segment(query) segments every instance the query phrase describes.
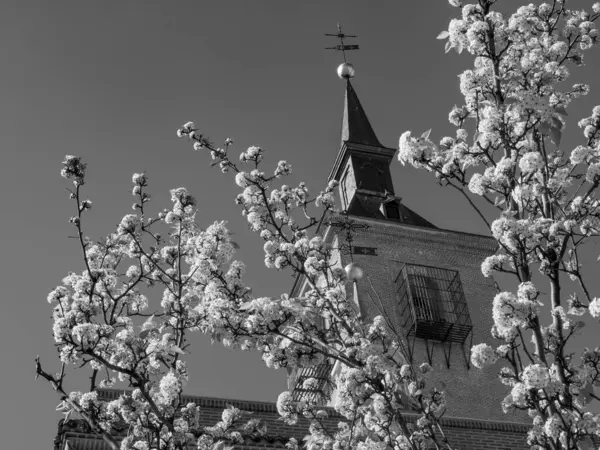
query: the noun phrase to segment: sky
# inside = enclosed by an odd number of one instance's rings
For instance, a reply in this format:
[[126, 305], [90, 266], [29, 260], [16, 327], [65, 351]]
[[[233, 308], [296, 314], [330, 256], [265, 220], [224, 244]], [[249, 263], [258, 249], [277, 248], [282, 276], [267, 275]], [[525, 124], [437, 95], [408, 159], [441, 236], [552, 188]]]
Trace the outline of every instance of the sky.
[[[293, 280], [288, 272], [278, 273], [263, 267], [261, 243], [247, 228], [233, 200], [238, 191], [231, 178], [210, 167], [208, 155], [192, 151], [190, 144], [176, 137], [176, 129], [190, 119], [218, 144], [228, 137], [235, 139], [237, 152], [255, 144], [265, 148], [268, 165], [284, 159], [293, 165], [292, 183], [304, 180], [315, 193], [323, 186], [339, 147], [344, 87], [335, 70], [342, 56], [323, 48], [337, 43], [323, 33], [335, 33], [339, 21], [347, 33], [359, 35], [360, 51], [348, 54], [358, 71], [353, 83], [381, 143], [396, 148], [398, 136], [407, 129], [419, 133], [433, 127], [432, 136], [441, 137], [451, 132], [446, 115], [460, 97], [456, 75], [470, 63], [468, 57], [443, 53], [443, 43], [435, 38], [457, 11], [439, 0], [405, 2], [317, 1], [136, 1], [120, 2], [4, 0], [0, 24], [0, 100], [0, 203], [4, 220], [0, 221], [1, 271], [0, 353], [2, 360], [0, 403], [0, 433], [5, 448], [49, 448], [56, 433], [58, 398], [45, 381], [34, 381], [34, 358], [39, 353], [44, 368], [51, 372], [60, 370], [51, 335], [51, 309], [45, 297], [69, 271], [81, 271], [82, 263], [68, 218], [75, 212], [65, 190], [69, 185], [59, 175], [64, 154], [81, 155], [89, 165], [84, 193], [94, 204], [84, 223], [85, 234], [98, 239], [113, 231], [120, 218], [131, 211], [131, 173], [147, 171], [155, 211], [169, 206], [168, 189], [185, 186], [199, 199], [198, 221], [205, 226], [216, 220], [227, 220], [241, 247], [237, 256], [248, 264], [247, 281], [257, 295], [279, 295], [290, 290]], [[274, 401], [285, 386], [285, 372], [266, 369], [258, 355], [227, 350], [195, 334], [190, 361], [189, 394], [256, 400]], [[392, 169], [396, 191], [407, 205], [439, 227], [472, 232], [485, 232], [477, 217], [454, 192], [438, 187], [431, 176], [393, 162]], [[571, 121], [563, 145], [578, 145], [581, 136], [574, 122], [600, 103], [599, 86], [592, 85], [591, 94], [570, 108]], [[571, 81], [591, 80], [600, 68], [598, 51], [588, 56], [586, 68], [574, 72]], [[85, 389], [88, 381], [70, 368], [66, 389]], [[598, 332], [582, 344], [596, 346]], [[509, 0], [503, 2], [510, 10], [522, 2]], [[595, 258], [590, 257], [591, 272], [597, 272]]]

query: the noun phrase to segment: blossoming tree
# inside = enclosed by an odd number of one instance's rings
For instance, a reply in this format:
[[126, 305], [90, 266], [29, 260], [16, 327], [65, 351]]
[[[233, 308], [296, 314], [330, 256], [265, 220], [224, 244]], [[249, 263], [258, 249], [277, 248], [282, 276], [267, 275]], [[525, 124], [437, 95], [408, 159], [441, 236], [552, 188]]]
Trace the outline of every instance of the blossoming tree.
[[[219, 424], [202, 428], [197, 405], [183, 402], [182, 392], [188, 376], [185, 359], [193, 331], [207, 333], [226, 346], [259, 351], [268, 367], [300, 369], [331, 361], [342, 367], [332, 381], [337, 392], [334, 408], [348, 420], [330, 430], [323, 420], [329, 412], [316, 401], [294, 402], [290, 392], [281, 393], [276, 406], [283, 419], [293, 425], [301, 414], [311, 420], [307, 448], [452, 449], [438, 420], [445, 411], [445, 394], [426, 385], [430, 365], [411, 366], [404, 352], [403, 336], [395, 334], [386, 317], [360, 318], [354, 308], [352, 284], [360, 274], [357, 267], [338, 267], [331, 248], [314, 232], [334, 208], [334, 181], [313, 198], [303, 183], [293, 188], [282, 183], [292, 167], [281, 160], [271, 174], [263, 171], [263, 150], [254, 146], [241, 153], [239, 163], [230, 158], [233, 142], [227, 138], [222, 148], [211, 144], [190, 121], [177, 134], [192, 141], [195, 150], [207, 150], [222, 171], [231, 173], [242, 192], [236, 199], [251, 227], [264, 241], [265, 265], [278, 270], [290, 270], [305, 279], [309, 287], [300, 297], [254, 297], [243, 279], [244, 264], [233, 259], [235, 247], [222, 221], [203, 229], [195, 222], [196, 202], [184, 187], [171, 191], [172, 207], [156, 214], [149, 211], [148, 175], [133, 174], [134, 214], [128, 214], [107, 238], [96, 243], [84, 236], [83, 223], [91, 202], [82, 198], [86, 166], [77, 156], [66, 156], [61, 176], [74, 181], [71, 194], [77, 214], [70, 221], [76, 229], [84, 265], [81, 273], [70, 273], [47, 298], [53, 306], [54, 336], [63, 365], [60, 373], [52, 375], [36, 359], [36, 371], [60, 394], [62, 411], [82, 417], [114, 449], [222, 449], [266, 432], [260, 423], [234, 408], [226, 409]], [[493, 0], [463, 6], [459, 0], [449, 0], [463, 12], [439, 38], [448, 38], [447, 49], [466, 50], [475, 57], [475, 68], [460, 75], [465, 104], [452, 110], [449, 120], [458, 127], [456, 138], [446, 137], [436, 146], [426, 133], [416, 139], [407, 131], [400, 139], [400, 161], [434, 172], [441, 183], [458, 189], [486, 221], [499, 244], [499, 253], [482, 263], [486, 276], [497, 270], [514, 275], [520, 283], [516, 292], [500, 292], [494, 300], [494, 336], [504, 342], [496, 349], [482, 343], [473, 348], [472, 361], [477, 368], [503, 359], [500, 380], [513, 388], [501, 407], [528, 410], [534, 423], [528, 443], [543, 449], [581, 449], [590, 435], [600, 435], [600, 417], [588, 411], [588, 401], [596, 397], [592, 386], [600, 380], [600, 349], [583, 351], [578, 361], [564, 346], [580, 325], [570, 317], [585, 314], [600, 317], [600, 302], [587, 290], [577, 253], [600, 228], [600, 207], [593, 194], [600, 182], [600, 107], [581, 122], [587, 142], [566, 155], [558, 149], [569, 103], [589, 90], [584, 84], [561, 92], [557, 86], [568, 77], [568, 65], [581, 65], [584, 52], [599, 40], [594, 22], [600, 15], [600, 4], [593, 5], [592, 13], [568, 10], [564, 1], [524, 7], [508, 18], [492, 10]], [[68, 392], [65, 385], [66, 364], [75, 364], [92, 371], [89, 392]], [[539, 316], [543, 298], [533, 281], [535, 268], [550, 285], [549, 305], [553, 321], [544, 327]], [[117, 383], [132, 390], [115, 401], [100, 400], [96, 390]], [[488, 218], [471, 196], [480, 196], [497, 209], [499, 217]], [[561, 295], [565, 275], [580, 284], [581, 294]], [[404, 415], [408, 407], [422, 414], [415, 427], [410, 429]], [[146, 293], [159, 292], [161, 307], [151, 308]], [[119, 443], [114, 430], [124, 426], [130, 431]], [[295, 450], [299, 444], [292, 438], [287, 447]], [[307, 379], [306, 389], [318, 383], [316, 379]]]
[[[589, 411], [589, 401], [600, 399], [593, 391], [600, 381], [600, 347], [575, 353], [567, 350], [569, 340], [584, 324], [576, 318], [587, 314], [600, 319], [600, 299], [589, 290], [581, 263], [587, 245], [600, 231], [600, 204], [595, 197], [600, 180], [600, 105], [594, 108], [591, 115], [579, 122], [585, 140], [573, 150], [564, 149], [561, 142], [570, 103], [589, 92], [587, 84], [565, 85], [571, 69], [582, 65], [584, 53], [600, 42], [595, 23], [600, 16], [600, 3], [595, 3], [589, 11], [569, 9], [565, 0], [521, 7], [508, 18], [493, 10], [496, 0], [481, 0], [476, 4], [463, 5], [460, 0], [450, 0], [450, 4], [461, 9], [462, 17], [451, 21], [448, 29], [437, 37], [447, 39], [446, 50], [467, 51], [474, 59], [474, 67], [460, 74], [460, 87], [465, 104], [453, 107], [448, 120], [457, 127], [456, 137], [444, 137], [436, 146], [426, 133], [416, 139], [407, 131], [399, 138], [400, 161], [435, 173], [440, 183], [457, 189], [478, 212], [499, 244], [499, 252], [483, 261], [482, 272], [486, 277], [498, 272], [514, 276], [518, 284], [517, 292], [501, 291], [493, 300], [493, 336], [503, 342], [496, 348], [481, 343], [472, 349], [472, 363], [479, 368], [503, 360], [499, 379], [512, 390], [501, 403], [505, 412], [512, 409], [527, 410], [534, 423], [527, 440], [533, 448], [556, 449], [576, 449], [590, 441], [585, 437], [600, 434], [600, 416]], [[490, 217], [471, 196], [481, 197], [498, 212]], [[543, 324], [540, 315], [544, 305], [552, 315], [551, 323]]]
[[[434, 440], [438, 448], [450, 448], [437, 419], [444, 409], [444, 394], [434, 389], [425, 391], [428, 363], [413, 369], [406, 361], [400, 336], [394, 335], [381, 315], [368, 322], [358, 316], [351, 295], [346, 296], [346, 284], [353, 281], [361, 270], [357, 267], [337, 268], [331, 250], [318, 235], [310, 238], [308, 232], [319, 224], [334, 207], [333, 181], [315, 198], [311, 198], [304, 183], [292, 188], [279, 181], [291, 173], [290, 165], [281, 160], [271, 176], [259, 171], [264, 152], [258, 147], [250, 147], [239, 156], [244, 169], [249, 164], [251, 171], [242, 171], [227, 155], [233, 141], [227, 139], [223, 149], [212, 146], [189, 122], [177, 134], [193, 140], [195, 150], [208, 149], [223, 172], [235, 172], [235, 182], [244, 190], [236, 199], [253, 230], [264, 240], [265, 264], [271, 268], [292, 270], [306, 279], [311, 288], [298, 298], [253, 297], [243, 280], [244, 264], [232, 259], [235, 247], [223, 222], [216, 222], [203, 231], [195, 222], [196, 201], [183, 187], [171, 191], [172, 208], [153, 215], [148, 212], [148, 177], [144, 174], [133, 174], [134, 209], [139, 213], [124, 216], [115, 233], [96, 243], [83, 236], [83, 218], [92, 202], [81, 198], [86, 166], [77, 156], [66, 156], [61, 176], [74, 180], [71, 195], [78, 213], [69, 220], [76, 228], [85, 266], [81, 274], [70, 273], [47, 298], [54, 307], [54, 335], [64, 367], [59, 375], [50, 375], [36, 360], [36, 372], [50, 382], [61, 397], [59, 408], [68, 415], [74, 412], [87, 421], [114, 449], [182, 449], [192, 445], [206, 449], [241, 443], [249, 436], [259, 436], [266, 431], [257, 420], [244, 421], [244, 413], [232, 407], [224, 411], [222, 421], [208, 429], [200, 425], [199, 408], [193, 403], [183, 403], [182, 394], [188, 375], [184, 358], [191, 332], [202, 331], [229, 347], [259, 351], [268, 367], [296, 369], [314, 366], [327, 360], [340, 362], [342, 370], [334, 381], [337, 392], [336, 409], [349, 420], [333, 430], [327, 428], [323, 420], [328, 414], [319, 398], [295, 403], [289, 391], [281, 394], [276, 405], [281, 416], [288, 424], [295, 424], [301, 414], [311, 420], [308, 447], [325, 446], [339, 448], [371, 447], [424, 448], [428, 437]], [[64, 385], [66, 363], [89, 367], [92, 373], [89, 392], [66, 392]], [[133, 390], [114, 401], [102, 401], [96, 390], [117, 383]], [[403, 415], [409, 405], [423, 414], [416, 429], [409, 429]], [[159, 309], [151, 312], [145, 292], [158, 289], [162, 296]], [[130, 433], [119, 443], [113, 431], [126, 425]], [[307, 389], [319, 382], [311, 377], [304, 382]], [[168, 229], [165, 239], [156, 231], [159, 226]], [[299, 444], [291, 438], [287, 446], [294, 450]]]

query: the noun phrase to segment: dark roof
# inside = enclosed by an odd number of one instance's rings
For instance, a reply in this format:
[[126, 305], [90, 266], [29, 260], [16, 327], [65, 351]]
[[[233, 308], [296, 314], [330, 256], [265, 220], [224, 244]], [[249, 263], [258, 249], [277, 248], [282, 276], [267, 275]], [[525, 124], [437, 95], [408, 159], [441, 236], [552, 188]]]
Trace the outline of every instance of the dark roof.
[[[282, 448], [291, 436], [302, 442], [303, 437], [309, 433], [309, 420], [300, 416], [297, 425], [288, 425], [281, 420], [277, 412], [276, 404], [272, 402], [266, 402], [192, 396], [185, 395], [182, 399], [184, 403], [192, 402], [202, 408], [200, 416], [201, 427], [208, 427], [213, 426], [221, 420], [223, 410], [230, 405], [250, 413], [247, 419], [260, 419], [262, 423], [266, 425], [266, 434], [261, 436], [249, 436], [243, 447]], [[61, 420], [58, 425], [58, 434], [54, 443], [54, 450], [108, 450], [108, 446], [101, 437], [95, 434], [84, 420], [78, 419], [71, 419], [67, 421]], [[328, 417], [322, 420], [329, 429], [336, 429], [339, 422], [345, 419], [330, 407], [323, 407], [328, 413]], [[98, 393], [98, 398], [105, 401], [115, 400], [128, 391], [113, 389], [100, 389]], [[115, 430], [113, 435], [120, 441], [127, 431], [126, 426], [122, 429]]]
[[404, 205], [398, 201], [400, 213], [400, 217], [399, 222], [406, 224], [424, 227], [433, 228], [438, 228], [430, 222], [421, 216]]
[[342, 144], [346, 141], [378, 147], [383, 147], [377, 138], [373, 130], [365, 112], [349, 79], [346, 82], [346, 89], [343, 116], [342, 131], [342, 137], [341, 135]]
[[399, 219], [387, 219], [382, 213], [380, 209], [382, 204], [382, 199], [379, 197], [356, 193], [353, 198], [351, 203], [348, 208], [348, 213], [353, 216], [364, 217], [386, 220], [404, 224], [437, 229], [437, 227], [427, 220], [401, 203], [400, 199], [391, 200], [398, 206], [399, 212]]
[[[298, 425], [294, 426], [287, 425], [279, 419], [274, 403], [213, 398], [185, 396], [185, 400], [198, 404], [202, 409], [200, 419], [203, 426], [211, 426], [220, 420], [222, 411], [230, 404], [246, 411], [254, 413], [249, 417], [262, 419], [267, 425], [267, 435], [261, 438], [251, 439], [236, 448], [251, 449], [282, 448], [289, 437], [296, 436], [299, 441], [308, 433], [309, 420], [300, 416]], [[444, 430], [452, 443], [463, 448], [481, 448], [468, 446], [474, 442], [480, 442], [487, 447], [502, 441], [507, 448], [518, 449], [530, 448], [526, 445], [526, 434], [529, 427], [528, 424], [445, 417], [440, 420]], [[62, 419], [59, 423], [58, 435], [55, 441], [55, 450], [108, 450], [108, 446], [101, 437], [93, 433], [83, 420], [72, 419], [65, 423]], [[346, 420], [330, 408], [325, 408], [329, 413], [329, 417], [323, 420], [329, 429], [336, 429], [339, 421]], [[99, 398], [106, 400], [116, 399], [123, 391], [109, 389], [99, 391]], [[406, 412], [403, 417], [411, 426], [417, 421], [418, 414]], [[117, 440], [121, 440], [128, 430], [124, 429], [115, 433]]]

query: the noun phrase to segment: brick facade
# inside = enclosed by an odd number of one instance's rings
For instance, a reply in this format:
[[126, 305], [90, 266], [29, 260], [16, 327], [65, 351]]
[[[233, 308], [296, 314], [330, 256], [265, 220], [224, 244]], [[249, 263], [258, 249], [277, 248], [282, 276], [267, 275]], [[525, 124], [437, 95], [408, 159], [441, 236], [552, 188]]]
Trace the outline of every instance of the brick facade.
[[[492, 300], [496, 292], [493, 282], [482, 275], [480, 267], [482, 260], [496, 251], [496, 241], [488, 237], [433, 228], [413, 226], [387, 220], [372, 219], [353, 216], [352, 220], [359, 224], [368, 225], [369, 229], [358, 229], [353, 236], [353, 246], [376, 247], [376, 256], [353, 254], [352, 259], [363, 268], [365, 275], [358, 283], [358, 295], [361, 313], [365, 317], [372, 317], [379, 314], [381, 306], [373, 304], [373, 299], [381, 300], [386, 313], [399, 325], [399, 308], [395, 280], [403, 263], [426, 265], [458, 271], [472, 324], [472, 332], [463, 345], [455, 343], [445, 345], [446, 355], [441, 343], [433, 341], [427, 342], [432, 357], [428, 358], [424, 340], [409, 338], [409, 346], [414, 346], [413, 361], [418, 363], [430, 360], [434, 370], [430, 380], [447, 392], [448, 414], [459, 417], [512, 422], [529, 421], [525, 414], [507, 415], [501, 411], [500, 402], [507, 393], [507, 388], [501, 384], [497, 378], [498, 366], [493, 366], [483, 370], [472, 368], [468, 363], [471, 343], [487, 342], [494, 345], [490, 332], [493, 324], [492, 313]], [[326, 239], [332, 243], [336, 237], [335, 228], [325, 233]], [[342, 253], [339, 257], [343, 266], [350, 263], [350, 255]]]

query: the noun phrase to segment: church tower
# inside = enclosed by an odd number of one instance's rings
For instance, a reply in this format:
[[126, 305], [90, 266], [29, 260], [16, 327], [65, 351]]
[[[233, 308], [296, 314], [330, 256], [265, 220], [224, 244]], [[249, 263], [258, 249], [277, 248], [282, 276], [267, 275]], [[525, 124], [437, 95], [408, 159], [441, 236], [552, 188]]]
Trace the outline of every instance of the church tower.
[[[345, 85], [345, 94], [340, 147], [328, 179], [339, 181], [340, 214], [333, 214], [321, 236], [338, 251], [336, 257], [344, 268], [349, 263], [359, 264], [365, 276], [347, 287], [347, 294], [352, 294], [362, 316], [367, 319], [385, 313], [403, 338], [412, 363], [429, 362], [434, 369], [428, 384], [445, 391], [447, 399], [447, 416], [460, 421], [465, 428], [478, 427], [469, 421], [483, 421], [501, 428], [514, 426], [520, 429], [527, 418], [522, 413], [504, 414], [499, 403], [510, 392], [497, 379], [498, 366], [479, 370], [470, 365], [470, 350], [472, 345], [484, 342], [494, 344], [489, 332], [493, 326], [492, 301], [496, 293], [493, 281], [483, 276], [480, 267], [484, 258], [497, 252], [497, 242], [491, 237], [439, 228], [406, 206], [396, 192], [389, 169], [396, 150], [381, 144], [374, 131], [361, 104], [351, 80], [355, 73], [353, 65], [344, 62], [337, 70]], [[302, 389], [303, 381], [309, 377], [325, 379], [336, 372], [336, 366], [325, 365], [319, 368], [303, 369], [291, 376], [290, 383], [298, 400], [313, 394]], [[301, 295], [304, 288], [302, 280], [297, 280], [291, 295]], [[428, 204], [416, 192], [409, 199], [412, 203]], [[335, 392], [325, 392], [326, 396], [335, 396]]]

